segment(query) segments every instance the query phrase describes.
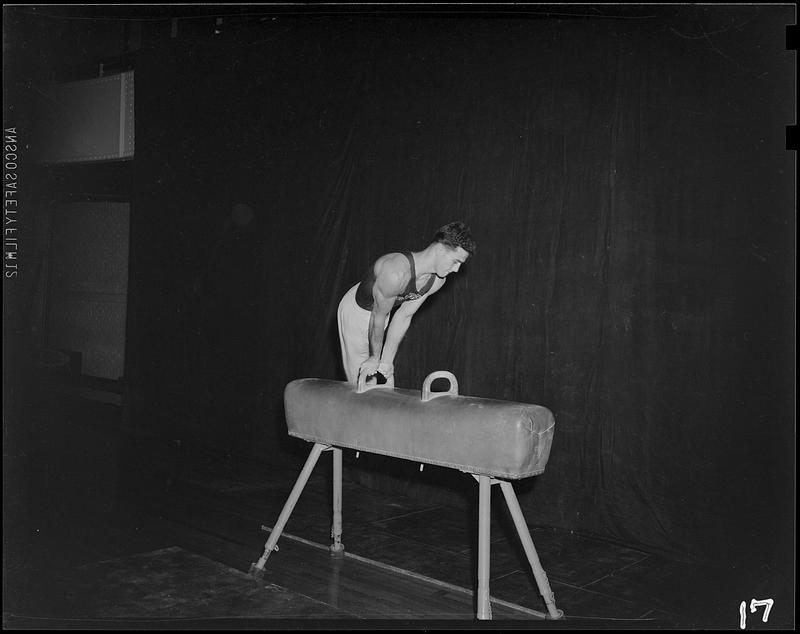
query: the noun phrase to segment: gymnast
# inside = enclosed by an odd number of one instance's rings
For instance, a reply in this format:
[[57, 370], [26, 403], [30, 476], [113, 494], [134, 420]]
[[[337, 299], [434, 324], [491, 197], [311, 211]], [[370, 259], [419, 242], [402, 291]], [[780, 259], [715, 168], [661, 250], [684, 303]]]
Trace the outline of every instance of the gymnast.
[[441, 289], [450, 273], [457, 272], [462, 264], [475, 252], [476, 246], [468, 227], [463, 222], [452, 222], [438, 229], [431, 242], [424, 250], [417, 252], [388, 253], [378, 258], [359, 283], [355, 284], [343, 297], [339, 304], [337, 316], [342, 359], [348, 382], [356, 384], [361, 373], [375, 383], [379, 372], [388, 382], [393, 376], [395, 355], [414, 315], [427, 298]]

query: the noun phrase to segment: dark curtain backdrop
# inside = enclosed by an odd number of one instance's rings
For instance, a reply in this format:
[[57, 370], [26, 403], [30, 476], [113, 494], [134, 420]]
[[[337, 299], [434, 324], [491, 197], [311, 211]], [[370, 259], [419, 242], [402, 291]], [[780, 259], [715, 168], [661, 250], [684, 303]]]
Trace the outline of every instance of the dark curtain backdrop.
[[[789, 6], [683, 7], [628, 19], [279, 18], [251, 31], [209, 38], [165, 37], [142, 51], [136, 65], [136, 185], [133, 203], [128, 365], [134, 424], [236, 454], [269, 457], [301, 450], [286, 439], [282, 387], [297, 377], [342, 378], [334, 318], [339, 299], [376, 257], [387, 251], [424, 248], [438, 225], [461, 218], [473, 228], [479, 251], [417, 315], [396, 359], [396, 383], [415, 388], [433, 370], [448, 369], [458, 376], [462, 394], [542, 404], [554, 411], [557, 427], [547, 472], [517, 486], [529, 522], [566, 527], [689, 558], [791, 557], [794, 510], [794, 156], [784, 150], [786, 124], [793, 122], [793, 61], [785, 49], [785, 26], [795, 19]], [[410, 466], [399, 477], [412, 494], [446, 497], [459, 474]], [[348, 462], [350, 475], [391, 492], [399, 479], [385, 463]]]

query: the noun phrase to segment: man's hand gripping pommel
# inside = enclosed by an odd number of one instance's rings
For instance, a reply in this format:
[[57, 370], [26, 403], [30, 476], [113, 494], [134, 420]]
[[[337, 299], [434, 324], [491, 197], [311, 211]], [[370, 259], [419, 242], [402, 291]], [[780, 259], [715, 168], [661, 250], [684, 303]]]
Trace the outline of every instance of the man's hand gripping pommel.
[[394, 368], [392, 363], [386, 363], [372, 357], [370, 357], [359, 367], [359, 376], [363, 375], [368, 379], [379, 373], [388, 381], [393, 377]]

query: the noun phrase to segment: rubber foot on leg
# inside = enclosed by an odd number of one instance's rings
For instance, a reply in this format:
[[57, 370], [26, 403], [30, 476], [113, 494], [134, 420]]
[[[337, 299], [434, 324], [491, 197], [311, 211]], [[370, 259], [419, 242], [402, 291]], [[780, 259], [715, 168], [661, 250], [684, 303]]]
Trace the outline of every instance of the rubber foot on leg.
[[344, 545], [340, 543], [340, 544], [336, 545], [336, 544], [330, 546], [329, 549], [330, 556], [334, 558], [343, 558], [345, 553]]

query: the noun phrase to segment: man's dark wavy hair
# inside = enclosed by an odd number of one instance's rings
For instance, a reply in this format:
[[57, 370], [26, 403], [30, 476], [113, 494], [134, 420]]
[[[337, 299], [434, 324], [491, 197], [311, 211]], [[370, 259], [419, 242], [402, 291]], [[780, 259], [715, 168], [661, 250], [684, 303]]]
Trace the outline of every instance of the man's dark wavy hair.
[[470, 229], [462, 222], [456, 221], [445, 225], [439, 228], [434, 235], [433, 242], [439, 242], [451, 248], [455, 249], [459, 247], [463, 248], [469, 255], [474, 255], [476, 248], [476, 244], [471, 235]]

